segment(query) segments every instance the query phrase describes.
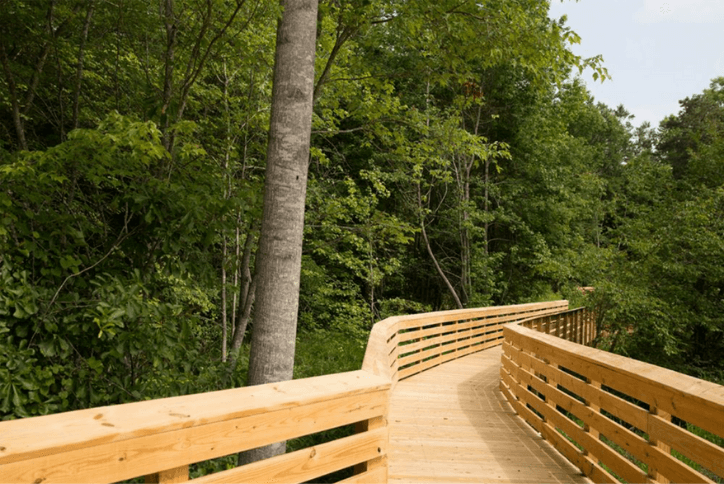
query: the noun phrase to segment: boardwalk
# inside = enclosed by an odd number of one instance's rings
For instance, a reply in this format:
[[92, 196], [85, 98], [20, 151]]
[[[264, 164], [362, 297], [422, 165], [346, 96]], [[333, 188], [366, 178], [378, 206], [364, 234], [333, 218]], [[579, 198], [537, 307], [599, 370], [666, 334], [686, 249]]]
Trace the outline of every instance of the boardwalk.
[[416, 482], [450, 482], [531, 483], [542, 482], [591, 483], [579, 471], [556, 451], [513, 412], [499, 390], [501, 348], [497, 347], [450, 362], [399, 382], [391, 398], [390, 427], [389, 483]]

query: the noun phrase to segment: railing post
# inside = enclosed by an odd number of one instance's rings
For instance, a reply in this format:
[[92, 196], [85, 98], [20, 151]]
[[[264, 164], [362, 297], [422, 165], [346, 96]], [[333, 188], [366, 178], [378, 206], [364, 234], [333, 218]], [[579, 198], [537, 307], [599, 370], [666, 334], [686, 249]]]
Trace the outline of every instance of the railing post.
[[188, 464], [183, 466], [145, 476], [143, 481], [147, 484], [169, 484], [187, 482], [189, 478], [188, 475]]
[[[555, 376], [555, 371], [550, 371], [546, 378], [547, 384], [553, 388], [557, 390], [558, 382]], [[557, 411], [555, 402], [551, 402], [550, 398], [546, 397], [545, 402], [552, 410], [555, 415]], [[543, 361], [553, 370], [558, 369], [558, 364], [547, 359]], [[546, 421], [548, 420], [544, 415], [543, 420]], [[554, 423], [551, 427], [555, 427]], [[550, 442], [552, 446], [554, 442]]]
[[[383, 468], [382, 472], [383, 474], [381, 481], [386, 483], [388, 479], [388, 461], [387, 454], [369, 461], [358, 464], [354, 466], [354, 474], [360, 474], [365, 472], [374, 470], [379, 468]], [[355, 424], [355, 429], [356, 433], [374, 430], [388, 426], [387, 417], [386, 415], [372, 418]]]
[[[646, 462], [648, 467], [648, 477], [654, 481], [660, 483], [665, 484], [671, 481], [659, 472], [655, 462], [649, 461], [651, 462]], [[671, 452], [670, 446], [656, 439], [649, 437], [649, 443], [650, 445], [658, 448], [666, 454], [670, 454]], [[652, 405], [650, 413], [668, 421], [671, 421], [671, 415], [668, 413]]]
[[[584, 423], [584, 431], [588, 433], [595, 441], [599, 441], [600, 437], [600, 432], [596, 429], [589, 426], [588, 424]], [[592, 402], [593, 401], [586, 400], [586, 406], [590, 408], [593, 412], [600, 413], [600, 406]], [[588, 449], [584, 449], [584, 455], [586, 456], [597, 465], [599, 461], [595, 455], [592, 455]], [[588, 384], [592, 387], [600, 391], [601, 389], [601, 383], [587, 378]]]
[[577, 340], [575, 341], [579, 344], [583, 344], [583, 324], [582, 313], [580, 310], [575, 313], [576, 327], [576, 336]]
[[567, 312], [564, 316], [565, 325], [566, 329], [566, 335], [565, 339], [568, 341], [573, 341], [573, 333], [572, 314], [568, 313]]
[[555, 316], [555, 321], [556, 325], [555, 332], [555, 336], [560, 338], [561, 337], [562, 337], [561, 323], [561, 319], [560, 316]]

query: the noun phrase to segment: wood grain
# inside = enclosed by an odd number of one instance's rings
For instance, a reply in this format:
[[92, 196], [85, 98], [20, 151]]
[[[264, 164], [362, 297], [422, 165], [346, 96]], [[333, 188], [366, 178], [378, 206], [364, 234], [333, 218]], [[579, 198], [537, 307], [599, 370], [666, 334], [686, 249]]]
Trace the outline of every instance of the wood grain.
[[[27, 458], [0, 465], [0, 474], [6, 482], [113, 482], [141, 475], [145, 475], [309, 434], [386, 414], [387, 410], [390, 384], [365, 372], [353, 372], [345, 374], [269, 385], [277, 387], [275, 391], [258, 387], [244, 388], [247, 394], [272, 396], [266, 407], [258, 400], [236, 402], [235, 408], [229, 409], [226, 420], [215, 419], [209, 423], [198, 413], [185, 413], [185, 426], [173, 426], [159, 433], [125, 433], [123, 438], [84, 447], [53, 448], [54, 452], [25, 454]], [[123, 405], [112, 407], [115, 421], [138, 425], [136, 421], [149, 421], [154, 415], [140, 414], [138, 404], [130, 404], [130, 410]], [[324, 381], [335, 384], [325, 390], [327, 398], [317, 402], [317, 385]], [[25, 435], [26, 440], [37, 435], [39, 428]], [[80, 422], [76, 421], [71, 428], [83, 430]], [[92, 419], [87, 425], [97, 425], [101, 419]], [[207, 399], [206, 407], [214, 408]], [[340, 397], [334, 399], [335, 389]], [[159, 409], [152, 406], [140, 408]], [[124, 420], [124, 409], [128, 412]], [[218, 407], [213, 414], [218, 415]]]
[[308, 448], [285, 454], [243, 466], [194, 479], [192, 482], [196, 484], [249, 483], [300, 483], [385, 455], [387, 451], [387, 428], [379, 428]]

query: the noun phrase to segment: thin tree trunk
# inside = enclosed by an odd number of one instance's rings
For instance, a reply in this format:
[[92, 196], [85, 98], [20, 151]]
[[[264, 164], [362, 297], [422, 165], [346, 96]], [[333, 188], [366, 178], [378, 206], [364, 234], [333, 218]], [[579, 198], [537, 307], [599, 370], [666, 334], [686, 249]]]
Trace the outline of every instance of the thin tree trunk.
[[255, 301], [256, 291], [256, 279], [251, 284], [245, 301], [243, 306], [243, 311], [240, 312], [236, 327], [231, 349], [232, 359], [231, 366], [235, 368], [236, 364], [238, 350], [241, 348], [249, 320], [250, 320], [251, 310]]
[[[233, 284], [235, 288], [239, 286], [240, 265], [240, 256], [241, 252], [240, 243], [240, 232], [239, 225], [240, 221], [237, 216], [237, 223], [235, 237], [235, 261], [234, 280]], [[239, 302], [238, 292], [235, 292], [232, 300], [232, 306], [231, 321], [236, 321], [237, 317], [237, 310]], [[235, 325], [232, 323], [232, 339], [234, 335]]]
[[[427, 235], [424, 221], [424, 217], [421, 212], [420, 221], [421, 231], [425, 242], [426, 248], [437, 271], [443, 280], [456, 303], [457, 307], [460, 309], [464, 308], [457, 293], [442, 269], [437, 260], [433, 252]], [[422, 213], [422, 203], [421, 190], [419, 182], [417, 187], [418, 195], [418, 207]]]
[[252, 232], [254, 228], [252, 223], [244, 245], [244, 250], [242, 258], [240, 270], [243, 280], [238, 293], [239, 306], [232, 333], [232, 344], [229, 353], [229, 367], [232, 374], [236, 368], [238, 352], [241, 347], [250, 318], [256, 294], [256, 279], [252, 278], [250, 266], [251, 256], [255, 238]]
[[485, 163], [484, 188], [484, 212], [486, 216], [484, 224], [484, 253], [487, 258], [489, 251], [489, 223], [488, 219], [489, 207], [489, 172], [490, 160], [486, 158]]
[[170, 151], [171, 147], [171, 133], [169, 132], [170, 120], [170, 115], [169, 110], [173, 93], [174, 60], [177, 35], [178, 30], [175, 17], [174, 8], [174, 0], [165, 0], [161, 13], [164, 20], [164, 25], [166, 32], [166, 49], [164, 57], [164, 78], [162, 114], [165, 118], [162, 127], [164, 148]]
[[226, 265], [227, 253], [227, 241], [225, 233], [223, 237], [222, 260], [221, 271], [222, 286], [221, 291], [221, 303], [222, 307], [221, 310], [222, 340], [221, 344], [222, 356], [221, 362], [227, 362], [227, 336], [228, 332], [227, 311], [227, 283], [226, 285], [227, 277]]
[[27, 142], [25, 136], [24, 128], [20, 112], [20, 107], [17, 93], [17, 89], [14, 77], [10, 68], [4, 43], [0, 43], [0, 61], [2, 62], [3, 70], [8, 85], [13, 117], [13, 121], [18, 139], [18, 144], [22, 150], [27, 150], [28, 148]]
[[[262, 223], [256, 267], [257, 295], [250, 361], [248, 384], [255, 385], [292, 379], [293, 372], [300, 278], [305, 204], [313, 102], [317, 9], [317, 0], [282, 0], [283, 13], [277, 30], [274, 76]], [[239, 464], [245, 464], [286, 452], [286, 441], [239, 454]]]
[[58, 53], [56, 48], [55, 56], [56, 60], [57, 82], [56, 81], [57, 88], [58, 110], [59, 116], [58, 123], [61, 141], [66, 141], [65, 119], [64, 117], [65, 111], [63, 100], [64, 83], [63, 80], [63, 72]]
[[[239, 293], [239, 304], [243, 305], [248, 298], [252, 281], [251, 268], [251, 257], [255, 240], [253, 232], [254, 228], [253, 223], [249, 228], [249, 232], [245, 241], [243, 254], [241, 264], [240, 272], [242, 276], [242, 282]], [[237, 322], [237, 329], [239, 325]]]
[[79, 103], [81, 88], [83, 74], [84, 62], [85, 48], [95, 4], [93, 0], [90, 0], [84, 23], [80, 46], [79, 48], [78, 61], [74, 90], [73, 106], [72, 125], [72, 129], [76, 129], [78, 126], [79, 110]]

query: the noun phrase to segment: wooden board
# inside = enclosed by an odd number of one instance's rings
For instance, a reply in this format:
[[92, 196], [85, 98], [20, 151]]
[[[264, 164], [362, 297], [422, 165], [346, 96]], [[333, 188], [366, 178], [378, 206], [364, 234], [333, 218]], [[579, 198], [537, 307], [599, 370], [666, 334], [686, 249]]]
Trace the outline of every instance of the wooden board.
[[[99, 443], [90, 447], [60, 449], [52, 454], [35, 455], [0, 466], [0, 477], [10, 482], [112, 482], [174, 468], [190, 463], [206, 460], [387, 414], [389, 383], [378, 386], [379, 379], [364, 372], [336, 375], [337, 389], [355, 387], [352, 394], [335, 398], [328, 388], [328, 399], [307, 404], [303, 391], [308, 389], [314, 402], [316, 380], [311, 382], [302, 380], [272, 385], [289, 392], [282, 396], [261, 387], [244, 388], [248, 394], [275, 396], [266, 403], [277, 410], [249, 413], [250, 403], [236, 402], [238, 417], [207, 423], [195, 413], [184, 415], [186, 426], [170, 428], [164, 432], [149, 434], [124, 434], [125, 439]], [[350, 378], [365, 380], [369, 391], [363, 393], [350, 382], [343, 386], [340, 382]], [[153, 417], [133, 414], [128, 417], [128, 426]], [[112, 407], [117, 422], [125, 422], [120, 419], [121, 406]], [[215, 405], [206, 400], [206, 407], [214, 409]], [[33, 435], [39, 435], [43, 428], [34, 429]]]
[[507, 403], [499, 390], [501, 348], [493, 348], [451, 361], [399, 382], [391, 398], [389, 418], [390, 431], [389, 466], [389, 483], [418, 482], [517, 482], [521, 483], [552, 482], [584, 483], [589, 481], [579, 471], [518, 417]]
[[295, 483], [304, 482], [384, 455], [387, 451], [387, 428], [379, 428], [308, 448], [303, 449], [229, 470], [220, 472], [195, 479], [191, 482], [199, 484], [214, 484], [246, 482], [251, 483]]

